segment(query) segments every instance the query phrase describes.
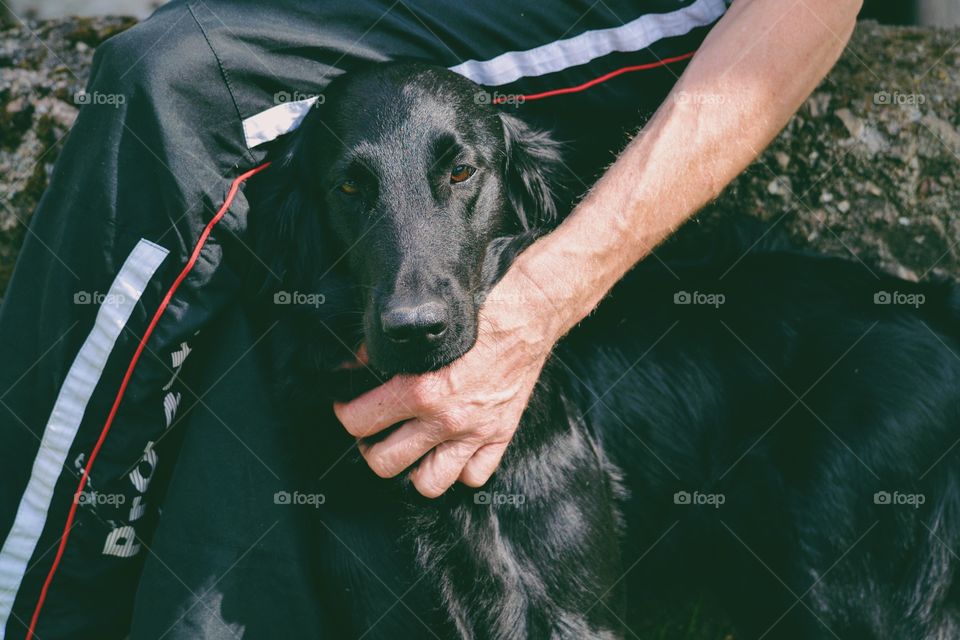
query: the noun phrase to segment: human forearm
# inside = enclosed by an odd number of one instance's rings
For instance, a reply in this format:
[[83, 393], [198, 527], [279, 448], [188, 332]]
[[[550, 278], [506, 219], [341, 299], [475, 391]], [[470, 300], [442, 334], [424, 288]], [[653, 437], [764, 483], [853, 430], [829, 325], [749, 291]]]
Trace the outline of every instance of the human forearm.
[[550, 305], [551, 313], [537, 312], [538, 330], [556, 339], [587, 314], [622, 275], [703, 205], [712, 199], [755, 158], [780, 130], [836, 61], [852, 31], [860, 0], [805, 0], [791, 4], [780, 0], [738, 0], [711, 33], [662, 107], [566, 221], [553, 233], [533, 245], [519, 259], [499, 290], [521, 292], [536, 306]]
[[[524, 251], [488, 296], [481, 310], [476, 344], [464, 356], [440, 370], [418, 376], [399, 376], [350, 403], [334, 407], [348, 432], [362, 438], [402, 422], [402, 426], [380, 442], [364, 445], [361, 451], [373, 470], [381, 476], [393, 476], [416, 462], [411, 481], [424, 496], [439, 496], [457, 480], [474, 487], [482, 486], [491, 476], [508, 447], [555, 341], [591, 310], [622, 275], [743, 170], [780, 129], [832, 65], [852, 30], [859, 0], [777, 0], [737, 0], [725, 18], [713, 30], [666, 103], [577, 208], [559, 228]], [[676, 100], [682, 90], [690, 99]]]

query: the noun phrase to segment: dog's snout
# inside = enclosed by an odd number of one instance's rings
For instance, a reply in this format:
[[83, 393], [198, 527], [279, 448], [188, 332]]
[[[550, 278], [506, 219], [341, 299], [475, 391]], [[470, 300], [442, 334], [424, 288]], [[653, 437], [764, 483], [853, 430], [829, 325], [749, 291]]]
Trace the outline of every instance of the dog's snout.
[[391, 340], [398, 343], [416, 342], [429, 343], [436, 342], [444, 336], [448, 327], [448, 315], [446, 305], [437, 300], [431, 300], [415, 303], [401, 303], [388, 306], [380, 315], [381, 323], [384, 334]]

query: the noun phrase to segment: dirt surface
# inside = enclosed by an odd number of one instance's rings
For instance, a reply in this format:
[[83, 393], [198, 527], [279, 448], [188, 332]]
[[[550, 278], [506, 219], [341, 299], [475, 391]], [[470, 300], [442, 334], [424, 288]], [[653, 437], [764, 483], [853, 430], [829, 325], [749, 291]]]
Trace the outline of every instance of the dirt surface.
[[700, 218], [707, 225], [718, 215], [749, 214], [786, 229], [794, 240], [828, 253], [861, 260], [871, 268], [881, 267], [910, 280], [933, 274], [960, 277], [960, 170], [960, 30], [882, 27], [874, 23], [861, 23], [851, 44], [841, 61], [759, 160], [724, 193], [714, 207]]
[[5, 289], [17, 253], [26, 233], [26, 226], [47, 184], [64, 139], [78, 112], [76, 95], [86, 84], [94, 48], [107, 38], [135, 24], [132, 18], [105, 18], [89, 19], [74, 18], [66, 20], [32, 23], [0, 31], [0, 296]]

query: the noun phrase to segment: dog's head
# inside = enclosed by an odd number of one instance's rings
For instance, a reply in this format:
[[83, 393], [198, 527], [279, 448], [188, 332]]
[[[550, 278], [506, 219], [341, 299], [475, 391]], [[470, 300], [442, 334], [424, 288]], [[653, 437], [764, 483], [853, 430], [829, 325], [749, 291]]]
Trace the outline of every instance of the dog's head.
[[270, 196], [256, 204], [252, 215], [262, 258], [287, 287], [310, 291], [324, 297], [327, 315], [357, 313], [359, 335], [339, 337], [365, 343], [372, 367], [384, 373], [420, 372], [441, 367], [468, 351], [476, 341], [480, 300], [520, 250], [557, 215], [550, 180], [559, 160], [556, 144], [547, 136], [491, 105], [475, 84], [445, 69], [417, 64], [392, 63], [346, 74], [329, 85], [322, 104], [311, 111], [261, 179], [269, 184]]

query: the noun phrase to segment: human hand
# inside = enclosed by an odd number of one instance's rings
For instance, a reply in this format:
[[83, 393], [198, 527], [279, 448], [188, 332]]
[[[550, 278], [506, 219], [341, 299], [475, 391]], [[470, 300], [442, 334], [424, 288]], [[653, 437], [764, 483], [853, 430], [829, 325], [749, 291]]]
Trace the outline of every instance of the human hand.
[[[334, 404], [335, 413], [348, 432], [360, 439], [360, 452], [375, 474], [385, 478], [394, 477], [420, 460], [410, 476], [415, 488], [426, 497], [438, 497], [458, 480], [471, 487], [481, 487], [495, 471], [516, 430], [547, 357], [556, 340], [550, 321], [543, 314], [552, 308], [532, 299], [530, 290], [518, 295], [527, 283], [517, 283], [509, 274], [489, 294], [480, 315], [477, 341], [470, 351], [443, 369], [415, 376], [399, 376], [349, 402]], [[381, 441], [371, 445], [362, 440], [398, 423], [404, 423]]]

